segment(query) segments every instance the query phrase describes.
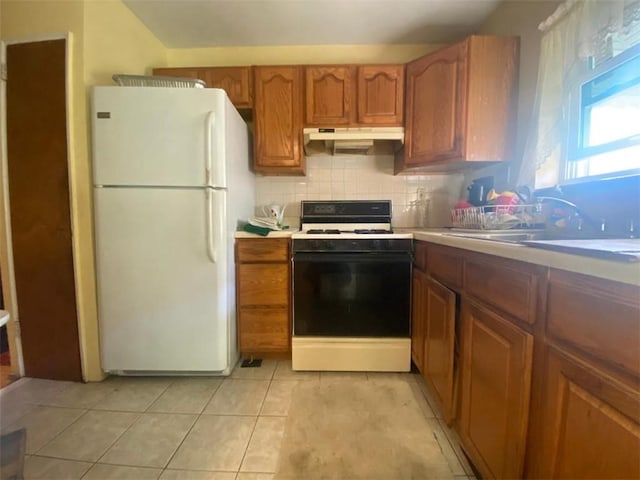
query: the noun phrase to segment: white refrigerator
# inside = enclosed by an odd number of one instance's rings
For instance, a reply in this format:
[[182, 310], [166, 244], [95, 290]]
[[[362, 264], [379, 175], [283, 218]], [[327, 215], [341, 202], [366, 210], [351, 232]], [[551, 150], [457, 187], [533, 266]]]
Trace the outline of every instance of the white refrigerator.
[[222, 89], [211, 89], [113, 86], [93, 88], [92, 110], [94, 202], [98, 313], [102, 369], [115, 374], [195, 374], [228, 375], [238, 358], [236, 336], [235, 299], [234, 233], [240, 220], [246, 220], [254, 211], [254, 177], [249, 168], [250, 137], [247, 126]]

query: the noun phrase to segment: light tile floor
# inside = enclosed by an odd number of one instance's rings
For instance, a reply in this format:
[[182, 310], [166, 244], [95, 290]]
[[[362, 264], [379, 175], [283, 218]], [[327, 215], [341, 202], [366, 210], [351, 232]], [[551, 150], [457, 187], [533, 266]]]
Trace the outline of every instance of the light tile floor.
[[229, 378], [196, 377], [158, 378], [111, 377], [100, 383], [85, 384], [34, 379], [24, 379], [0, 392], [0, 431], [4, 433], [23, 427], [27, 429], [25, 479], [101, 479], [272, 480], [277, 466], [279, 452], [294, 388], [300, 381], [383, 381], [390, 376], [409, 382], [423, 414], [427, 417], [442, 451], [456, 479], [475, 478], [460, 451], [450, 440], [450, 434], [441, 419], [434, 415], [420, 376], [410, 374], [294, 372], [287, 361], [264, 360], [260, 368], [236, 368]]

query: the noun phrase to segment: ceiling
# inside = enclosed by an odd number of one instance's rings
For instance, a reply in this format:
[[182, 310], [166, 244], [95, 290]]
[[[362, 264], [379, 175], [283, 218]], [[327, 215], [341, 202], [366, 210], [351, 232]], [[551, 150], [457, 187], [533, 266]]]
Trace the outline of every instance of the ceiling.
[[125, 4], [156, 36], [167, 48], [183, 48], [225, 46], [288, 45], [413, 44], [448, 43], [473, 32], [495, 8], [501, 0], [152, 0], [123, 0]]

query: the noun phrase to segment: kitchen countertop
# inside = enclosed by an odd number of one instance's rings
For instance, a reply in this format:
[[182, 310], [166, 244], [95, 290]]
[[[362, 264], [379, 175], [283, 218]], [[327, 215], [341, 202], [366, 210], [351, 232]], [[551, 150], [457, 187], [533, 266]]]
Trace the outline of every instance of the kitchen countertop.
[[[395, 229], [396, 232], [411, 233], [414, 239], [512, 259], [593, 276], [629, 284], [640, 286], [640, 262], [626, 262], [609, 260], [530, 247], [515, 243], [507, 243], [446, 235], [453, 232], [449, 229], [442, 228], [424, 229], [409, 229]], [[287, 230], [283, 231], [272, 231], [266, 237], [242, 231], [235, 232], [235, 238], [290, 238], [294, 230]]]
[[640, 286], [640, 262], [629, 262], [608, 260], [530, 247], [515, 243], [506, 243], [470, 238], [449, 236], [450, 230], [446, 229], [421, 229], [419, 230], [410, 230], [413, 234], [414, 239], [483, 253], [574, 272]]
[[263, 236], [256, 234], [248, 232], [242, 231], [236, 231], [234, 237], [237, 238], [290, 238], [295, 231], [296, 230], [284, 230], [280, 231], [273, 231], [269, 232], [268, 236]]

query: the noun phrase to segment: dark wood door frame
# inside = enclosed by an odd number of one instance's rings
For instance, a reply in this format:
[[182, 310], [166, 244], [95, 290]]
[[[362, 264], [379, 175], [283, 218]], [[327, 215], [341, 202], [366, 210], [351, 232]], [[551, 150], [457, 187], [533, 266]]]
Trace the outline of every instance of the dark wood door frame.
[[[0, 251], [0, 265], [6, 290], [5, 295], [6, 305], [18, 321], [9, 333], [12, 346], [20, 356], [18, 363], [20, 375], [70, 380], [82, 380], [83, 372], [76, 286], [75, 253], [71, 234], [72, 228], [71, 181], [69, 173], [70, 136], [69, 131], [69, 37], [65, 35], [2, 43], [3, 64], [8, 64], [8, 75], [11, 80], [11, 59], [18, 74], [17, 52], [30, 52], [37, 61], [49, 62], [49, 54], [43, 56], [39, 46], [53, 48], [56, 57], [49, 66], [56, 79], [48, 78], [46, 82], [39, 76], [42, 88], [57, 88], [57, 112], [49, 116], [56, 137], [46, 147], [45, 153], [50, 153], [61, 169], [47, 171], [48, 163], [40, 164], [44, 167], [42, 176], [34, 175], [34, 187], [57, 186], [58, 209], [34, 219], [33, 231], [39, 229], [55, 243], [62, 244], [63, 248], [47, 252], [49, 242], [40, 243], [32, 259], [24, 253], [24, 245], [38, 238], [37, 232], [30, 232], [31, 226], [25, 230], [24, 222], [12, 211], [17, 207], [9, 205], [9, 199], [17, 200], [16, 192], [21, 189], [24, 199], [25, 183], [16, 177], [20, 171], [15, 162], [15, 147], [18, 142], [14, 139], [11, 145], [8, 140], [16, 135], [16, 125], [25, 120], [15, 115], [15, 99], [12, 114], [6, 116], [7, 125], [2, 125], [3, 163], [0, 170], [3, 182], [0, 206], [8, 215], [0, 216], [3, 223], [5, 251]], [[51, 326], [41, 322], [48, 309], [36, 307], [42, 301], [41, 294], [49, 279], [56, 290], [48, 300], [51, 306]], [[61, 256], [66, 258], [66, 268], [46, 264], [47, 260], [56, 259]], [[3, 82], [3, 104], [7, 112], [10, 108], [7, 89], [7, 83]], [[20, 83], [21, 95], [39, 94], [37, 90]], [[28, 67], [19, 71], [24, 76], [31, 71]], [[67, 307], [63, 307], [60, 298], [66, 296]], [[42, 349], [45, 355], [34, 355], [36, 349]], [[45, 271], [49, 265], [49, 274], [40, 272], [40, 263]], [[10, 95], [14, 95], [17, 87], [14, 82]], [[60, 355], [50, 344], [59, 345]], [[37, 212], [46, 202], [35, 206]], [[28, 323], [37, 317], [39, 323]], [[26, 296], [39, 297], [32, 300]], [[46, 217], [55, 217], [50, 222]]]

